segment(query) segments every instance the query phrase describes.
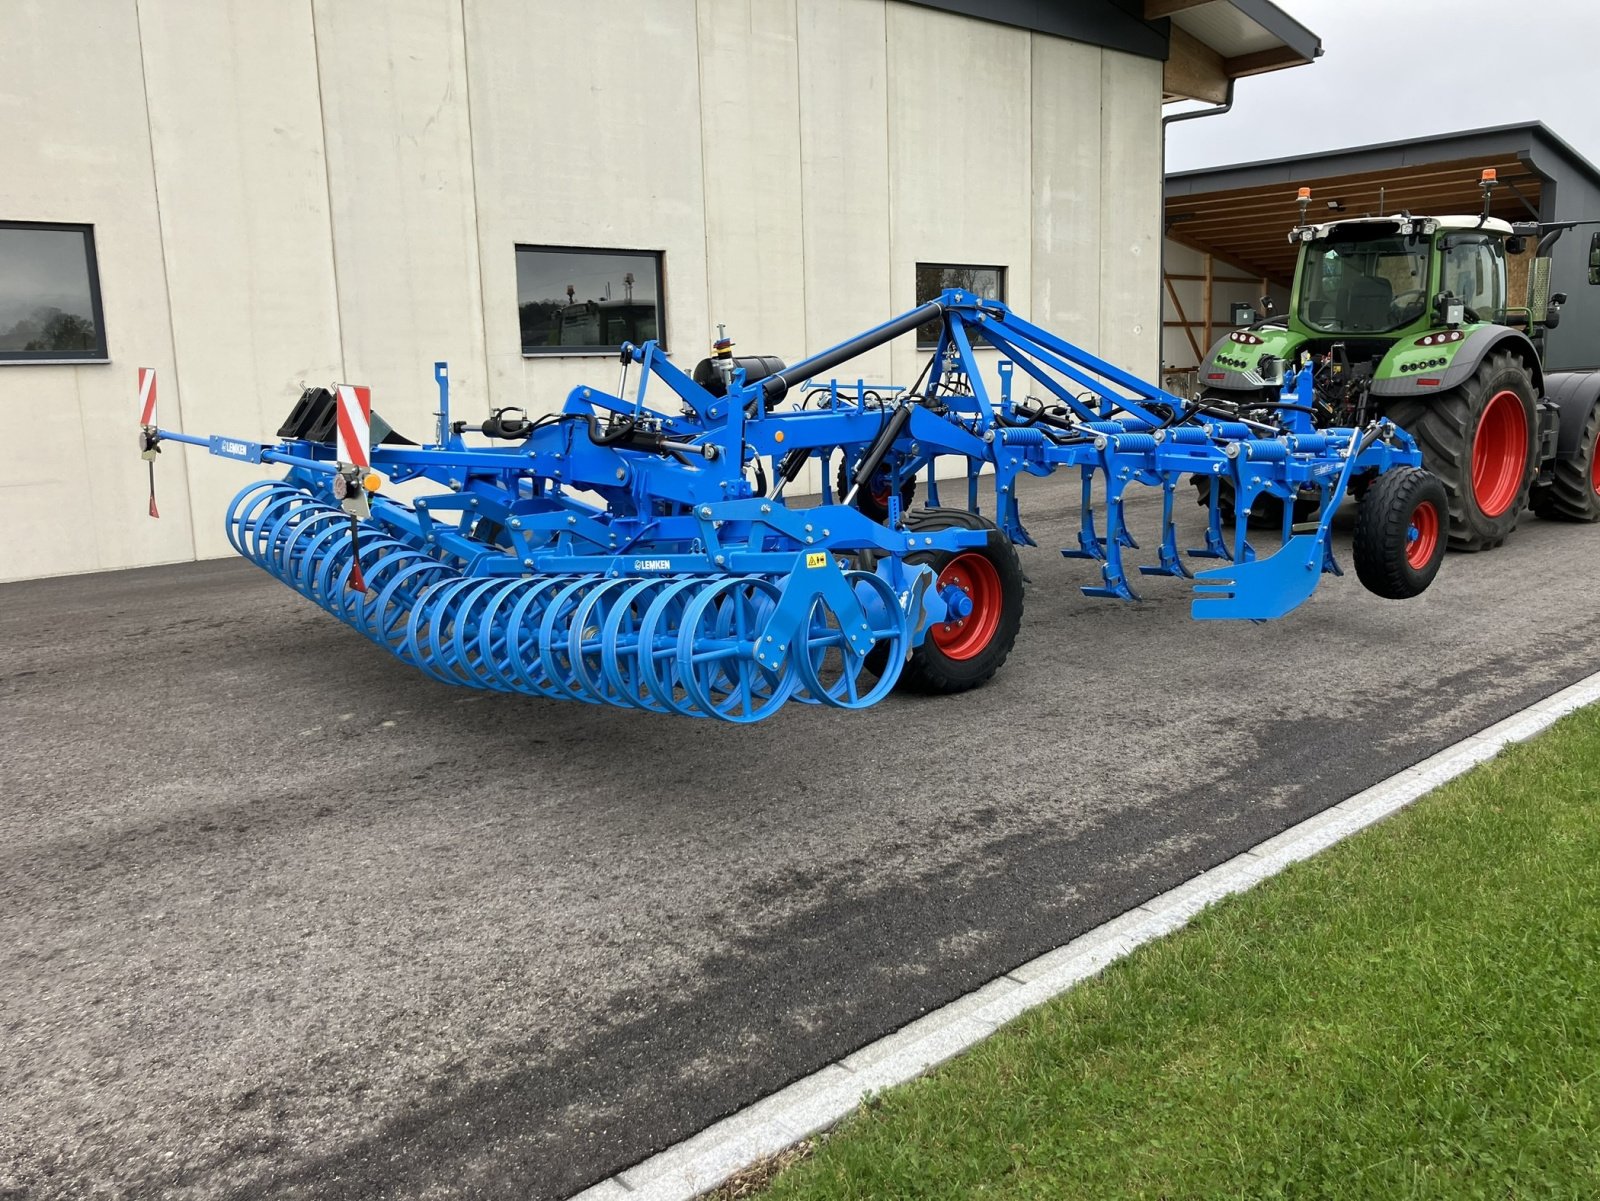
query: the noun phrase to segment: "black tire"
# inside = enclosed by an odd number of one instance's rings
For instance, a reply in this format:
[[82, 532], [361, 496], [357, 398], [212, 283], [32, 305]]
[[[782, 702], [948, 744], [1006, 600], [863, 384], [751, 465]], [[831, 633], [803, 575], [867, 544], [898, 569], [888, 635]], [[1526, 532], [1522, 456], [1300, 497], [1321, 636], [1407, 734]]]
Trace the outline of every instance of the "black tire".
[[[1258, 494], [1247, 520], [1248, 528], [1258, 530], [1282, 530], [1283, 500], [1276, 495]], [[1235, 504], [1234, 491], [1231, 481], [1219, 480], [1218, 497], [1222, 523], [1225, 527], [1231, 525], [1235, 519]], [[1319, 509], [1320, 497], [1299, 495], [1294, 502], [1294, 521], [1300, 522], [1310, 521]], [[1202, 507], [1208, 507], [1210, 499], [1209, 481], [1211, 477], [1196, 475], [1191, 477], [1198, 494], [1197, 503]]]
[[[1446, 531], [1448, 492], [1441, 480], [1425, 470], [1409, 466], [1389, 469], [1370, 484], [1357, 510], [1352, 557], [1358, 578], [1371, 593], [1390, 599], [1407, 599], [1423, 592], [1436, 577], [1447, 547]], [[1414, 526], [1418, 533], [1416, 540], [1411, 537]]]
[[1530, 496], [1530, 506], [1539, 517], [1545, 519], [1592, 523], [1600, 520], [1600, 404], [1596, 404], [1591, 410], [1581, 433], [1578, 456], [1573, 459], [1554, 461], [1550, 482], [1534, 486]]
[[[1423, 466], [1441, 480], [1449, 497], [1449, 547], [1474, 552], [1498, 547], [1513, 530], [1526, 504], [1538, 467], [1537, 417], [1533, 382], [1526, 364], [1506, 350], [1487, 355], [1467, 381], [1436, 396], [1404, 399], [1389, 404], [1388, 415], [1417, 440], [1423, 456]], [[1523, 413], [1527, 444], [1520, 477], [1508, 472], [1505, 507], [1492, 506], [1496, 511], [1486, 513], [1473, 486], [1474, 451], [1486, 413], [1505, 391], [1513, 394]]]
[[[887, 501], [888, 483], [885, 478], [882, 490], [876, 493], [864, 485], [857, 493], [853, 502], [854, 506], [867, 517], [881, 524], [888, 520], [888, 506]], [[841, 501], [848, 494], [853, 483], [855, 460], [846, 455], [839, 464], [836, 481], [837, 495]], [[916, 494], [916, 479], [912, 477], [903, 481], [901, 489], [901, 509], [903, 514], [909, 512]]]
[[1005, 662], [1015, 642], [1023, 612], [1024, 578], [1017, 552], [1010, 540], [987, 519], [960, 509], [925, 508], [908, 515], [907, 528], [914, 531], [960, 528], [988, 531], [986, 546], [963, 552], [918, 552], [906, 556], [907, 564], [927, 564], [941, 574], [960, 556], [977, 555], [991, 566], [1000, 593], [992, 631], [979, 648], [970, 648], [959, 658], [939, 648], [932, 630], [911, 654], [896, 687], [925, 694], [952, 694], [975, 688], [990, 679]]

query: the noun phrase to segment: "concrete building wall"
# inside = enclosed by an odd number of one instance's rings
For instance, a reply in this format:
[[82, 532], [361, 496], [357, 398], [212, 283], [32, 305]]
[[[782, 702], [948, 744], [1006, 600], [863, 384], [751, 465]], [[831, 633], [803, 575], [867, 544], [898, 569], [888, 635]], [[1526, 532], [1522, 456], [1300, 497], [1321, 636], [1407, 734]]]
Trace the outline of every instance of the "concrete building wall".
[[[416, 437], [432, 433], [434, 359], [451, 361], [454, 404], [465, 417], [502, 404], [549, 412], [578, 384], [615, 385], [613, 357], [524, 357], [520, 349], [514, 248], [518, 243], [662, 251], [667, 339], [677, 360], [692, 366], [721, 320], [744, 352], [800, 358], [913, 305], [918, 261], [1005, 265], [1008, 300], [1024, 314], [1147, 376], [1159, 365], [1160, 65], [1157, 61], [891, 0], [619, 0], [599, 6], [536, 0], [393, 0], [380, 6], [306, 0], [14, 0], [0, 55], [0, 158], [8, 167], [0, 219], [94, 224], [110, 363], [0, 365], [0, 405], [28, 430], [27, 455], [9, 466], [0, 536], [0, 580], [223, 555], [222, 508], [252, 470], [169, 444], [157, 465], [162, 521], [144, 515], [144, 467], [133, 451], [135, 368], [158, 368], [164, 426], [269, 437], [303, 385], [343, 379], [372, 384], [376, 409]], [[848, 369], [873, 381], [910, 382], [923, 360], [907, 338]]]

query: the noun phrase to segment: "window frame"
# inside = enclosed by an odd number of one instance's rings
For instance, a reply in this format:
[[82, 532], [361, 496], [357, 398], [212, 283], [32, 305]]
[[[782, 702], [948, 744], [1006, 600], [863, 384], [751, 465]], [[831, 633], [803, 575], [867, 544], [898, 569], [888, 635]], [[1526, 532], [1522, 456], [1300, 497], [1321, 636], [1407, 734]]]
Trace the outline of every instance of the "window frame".
[[110, 363], [111, 359], [105, 326], [94, 227], [93, 223], [0, 220], [0, 231], [19, 229], [58, 232], [78, 232], [83, 236], [92, 320], [94, 325], [97, 344], [91, 351], [16, 351], [0, 350], [0, 366], [52, 365], [97, 365]]
[[[653, 258], [656, 266], [656, 343], [665, 352], [669, 349], [667, 323], [667, 289], [665, 269], [665, 251], [659, 249], [557, 245], [516, 242], [514, 246], [514, 263], [523, 251], [563, 254], [580, 254], [614, 256], [633, 256]], [[520, 294], [517, 301], [520, 355], [525, 359], [542, 359], [558, 357], [616, 357], [618, 349], [605, 347], [577, 348], [550, 346], [529, 348], [521, 342]]]
[[[945, 270], [992, 271], [996, 274], [998, 295], [992, 298], [1006, 304], [1009, 269], [1007, 265], [994, 263], [919, 261], [914, 264], [914, 287], [913, 294], [915, 298], [915, 276], [925, 270]], [[915, 347], [919, 351], [932, 351], [937, 349], [938, 341], [924, 341], [919, 325]], [[974, 340], [973, 350], [992, 350], [996, 348], [978, 340]], [[918, 306], [928, 301], [918, 298], [915, 302]]]

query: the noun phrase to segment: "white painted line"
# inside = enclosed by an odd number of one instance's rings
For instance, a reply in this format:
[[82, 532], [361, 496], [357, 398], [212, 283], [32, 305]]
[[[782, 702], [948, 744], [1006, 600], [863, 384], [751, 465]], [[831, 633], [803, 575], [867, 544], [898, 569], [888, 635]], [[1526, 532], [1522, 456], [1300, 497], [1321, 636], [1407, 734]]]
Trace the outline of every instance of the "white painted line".
[[1226, 896], [1243, 891], [1388, 816], [1496, 754], [1507, 745], [1530, 738], [1570, 712], [1600, 701], [1600, 672], [1315, 815], [1266, 841], [1027, 963], [637, 1165], [580, 1193], [573, 1201], [688, 1201], [742, 1170], [839, 1121], [871, 1093], [908, 1081], [971, 1047], [1004, 1024], [1096, 974], [1137, 947], [1180, 928], [1205, 907]]

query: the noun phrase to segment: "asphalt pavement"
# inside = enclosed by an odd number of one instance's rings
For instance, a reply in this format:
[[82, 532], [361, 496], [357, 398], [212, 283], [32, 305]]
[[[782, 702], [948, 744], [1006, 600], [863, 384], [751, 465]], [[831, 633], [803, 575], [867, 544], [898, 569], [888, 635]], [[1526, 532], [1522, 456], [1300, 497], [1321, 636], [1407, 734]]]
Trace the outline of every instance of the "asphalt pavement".
[[1600, 668], [1600, 529], [1527, 520], [1501, 550], [1449, 557], [1434, 589], [1410, 603], [1379, 601], [1348, 574], [1282, 622], [1194, 623], [1178, 581], [1147, 579], [1139, 606], [1082, 598], [1093, 568], [1055, 553], [1073, 540], [1067, 480], [1030, 482], [1022, 508], [1041, 547], [1022, 552], [1031, 583], [1016, 652], [989, 687], [951, 699], [899, 697], [857, 714], [794, 705], [756, 728], [457, 691], [416, 674], [244, 561], [228, 561], [0, 586], [0, 1198], [559, 1198], [618, 1170], [1239, 851]]

